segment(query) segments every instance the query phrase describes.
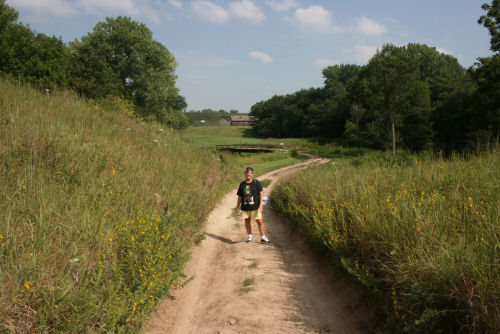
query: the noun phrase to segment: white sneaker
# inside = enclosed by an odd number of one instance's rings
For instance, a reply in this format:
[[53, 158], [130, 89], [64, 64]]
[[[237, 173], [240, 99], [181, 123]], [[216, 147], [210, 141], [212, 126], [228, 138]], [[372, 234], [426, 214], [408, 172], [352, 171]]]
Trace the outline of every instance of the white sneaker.
[[261, 243], [264, 244], [271, 244], [271, 242], [266, 238], [268, 237], [261, 237]]
[[252, 235], [249, 235], [247, 241], [245, 242], [250, 243], [251, 243], [253, 238]]

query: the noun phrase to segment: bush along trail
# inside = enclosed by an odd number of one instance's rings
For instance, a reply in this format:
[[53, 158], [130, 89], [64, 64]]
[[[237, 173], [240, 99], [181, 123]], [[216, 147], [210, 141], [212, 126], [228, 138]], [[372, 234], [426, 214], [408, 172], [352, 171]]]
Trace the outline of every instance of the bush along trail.
[[[0, 271], [0, 332], [22, 333], [33, 332], [55, 332], [68, 333], [101, 332], [125, 333], [136, 332], [162, 297], [182, 282], [181, 268], [188, 257], [188, 250], [199, 234], [197, 227], [217, 201], [237, 179], [235, 161], [229, 156], [221, 157], [186, 143], [173, 132], [155, 123], [144, 124], [130, 118], [119, 104], [89, 102], [67, 92], [45, 93], [4, 80], [0, 80]], [[210, 177], [199, 178], [208, 172]]]
[[456, 157], [447, 160], [426, 156], [412, 156], [395, 163], [390, 160], [358, 162], [354, 165], [331, 163], [307, 170], [277, 185], [273, 194], [272, 207], [285, 216], [315, 244], [320, 246], [348, 272], [356, 277], [360, 283], [386, 303], [387, 322], [396, 332], [425, 333], [498, 333], [500, 329], [500, 265], [499, 261], [500, 237], [500, 153], [496, 152], [466, 158]]

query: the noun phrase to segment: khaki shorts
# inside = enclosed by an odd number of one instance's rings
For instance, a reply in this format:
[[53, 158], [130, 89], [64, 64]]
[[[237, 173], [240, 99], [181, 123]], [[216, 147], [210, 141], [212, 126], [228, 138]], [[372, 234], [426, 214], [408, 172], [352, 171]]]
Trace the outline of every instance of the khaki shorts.
[[257, 209], [258, 210], [246, 211], [242, 211], [242, 217], [245, 219], [249, 218], [252, 219], [262, 219], [262, 215], [260, 211]]

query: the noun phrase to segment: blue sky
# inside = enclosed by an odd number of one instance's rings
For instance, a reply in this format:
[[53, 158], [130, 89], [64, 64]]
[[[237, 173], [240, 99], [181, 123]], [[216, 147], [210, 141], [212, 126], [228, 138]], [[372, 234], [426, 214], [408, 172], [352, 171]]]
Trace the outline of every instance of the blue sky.
[[144, 23], [153, 31], [153, 37], [167, 47], [177, 59], [177, 85], [188, 104], [188, 110], [210, 108], [248, 112], [253, 104], [277, 94], [291, 93], [304, 88], [323, 86], [322, 68], [332, 64], [365, 64], [378, 48], [387, 43], [402, 45], [409, 43], [421, 43], [436, 47], [439, 51], [455, 56], [464, 67], [472, 66], [477, 57], [491, 56], [488, 30], [477, 23], [477, 19], [484, 13], [480, 5], [487, 0], [350, 0], [319, 0], [315, 1], [289, 0], [190, 0], [6, 0], [7, 4], [19, 11], [19, 21], [39, 32], [60, 37], [66, 42], [79, 39], [93, 29], [96, 23], [110, 17], [125, 15]]

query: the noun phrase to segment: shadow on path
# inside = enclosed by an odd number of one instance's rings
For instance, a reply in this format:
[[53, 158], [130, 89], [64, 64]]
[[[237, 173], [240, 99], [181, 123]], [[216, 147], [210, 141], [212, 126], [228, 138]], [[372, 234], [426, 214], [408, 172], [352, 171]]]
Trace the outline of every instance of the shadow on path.
[[227, 244], [235, 244], [240, 242], [242, 241], [233, 241], [230, 239], [216, 235], [211, 233], [205, 232], [205, 235], [209, 237], [217, 240]]

